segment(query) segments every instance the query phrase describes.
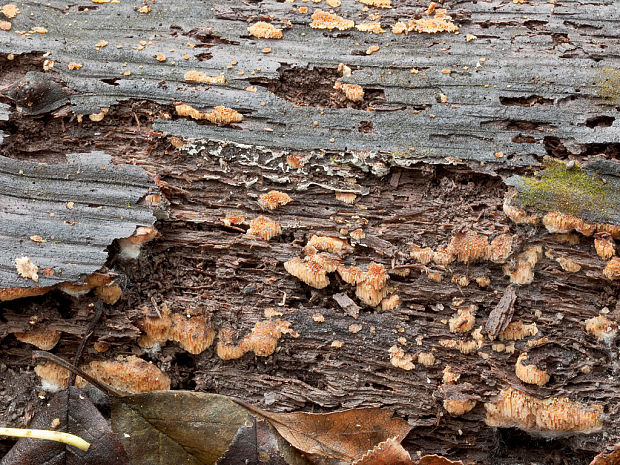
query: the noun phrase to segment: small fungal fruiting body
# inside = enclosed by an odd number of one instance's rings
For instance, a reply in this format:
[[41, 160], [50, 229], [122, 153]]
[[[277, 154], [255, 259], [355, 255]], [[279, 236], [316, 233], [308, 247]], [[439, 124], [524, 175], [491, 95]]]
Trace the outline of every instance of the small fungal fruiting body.
[[487, 255], [490, 260], [495, 263], [504, 263], [510, 255], [512, 250], [513, 237], [509, 234], [501, 234], [494, 238], [491, 242], [489, 246]]
[[0, 30], [5, 31], [10, 31], [12, 27], [11, 23], [7, 21], [2, 20], [1, 22], [0, 20]]
[[543, 249], [541, 245], [529, 247], [526, 251], [519, 255], [516, 268], [511, 271], [509, 265], [504, 265], [504, 271], [506, 275], [510, 277], [510, 281], [515, 284], [524, 285], [532, 283], [534, 278], [534, 268], [538, 261], [542, 256]]
[[579, 218], [558, 212], [548, 212], [543, 218], [543, 224], [550, 233], [567, 233], [574, 230], [586, 236], [591, 236], [594, 232], [594, 225], [585, 222]]
[[323, 265], [315, 260], [307, 259], [303, 260], [299, 258], [295, 258], [284, 263], [284, 266], [287, 272], [312, 287], [318, 289], [322, 289], [328, 286], [330, 282], [327, 276], [327, 271]]
[[611, 280], [616, 280], [620, 279], [620, 258], [614, 257], [608, 261], [603, 271], [604, 276]]
[[447, 249], [447, 252], [454, 256], [460, 261], [464, 263], [472, 263], [482, 259], [486, 258], [487, 250], [488, 246], [489, 246], [487, 238], [472, 231], [465, 232], [459, 232], [453, 237]]
[[38, 282], [39, 277], [38, 274], [38, 266], [33, 263], [28, 257], [20, 257], [15, 259], [16, 269], [19, 276], [26, 279], [30, 279], [35, 282]]
[[528, 215], [525, 210], [522, 209], [513, 205], [512, 204], [512, 200], [517, 194], [516, 188], [508, 192], [504, 198], [503, 209], [504, 214], [509, 218], [516, 224], [528, 224], [535, 225], [539, 223], [539, 217], [536, 215]]
[[612, 237], [614, 239], [620, 239], [620, 226], [616, 225], [606, 224], [596, 223], [596, 228], [598, 232], [605, 232], [609, 233]]
[[333, 87], [333, 88], [340, 91], [344, 94], [347, 99], [353, 102], [359, 102], [363, 100], [364, 96], [364, 90], [361, 86], [356, 84], [342, 83], [337, 80]]
[[318, 250], [324, 251], [336, 254], [346, 253], [350, 253], [354, 250], [348, 243], [347, 241], [336, 237], [326, 236], [322, 236], [312, 235], [307, 245], [315, 248]]
[[280, 206], [284, 206], [293, 201], [293, 199], [287, 194], [276, 190], [272, 190], [268, 192], [260, 195], [258, 202], [261, 207], [265, 209], [274, 210]]
[[354, 27], [354, 21], [345, 19], [337, 15], [323, 11], [320, 9], [316, 9], [311, 18], [313, 20], [309, 27], [316, 29], [326, 29], [331, 30], [335, 29], [343, 31]]
[[448, 399], [443, 399], [443, 405], [444, 409], [452, 416], [460, 416], [465, 414], [472, 410], [476, 404], [475, 400]]
[[447, 11], [444, 9], [437, 9], [434, 16], [431, 18], [426, 18], [409, 21], [407, 28], [410, 32], [413, 31], [420, 33], [427, 33], [456, 32], [459, 28], [451, 21], [451, 17], [447, 15]]
[[215, 332], [213, 328], [207, 324], [206, 316], [202, 315], [197, 315], [188, 317], [180, 314], [174, 314], [171, 319], [171, 326], [168, 336], [169, 340], [178, 342], [181, 348], [192, 354], [199, 354], [211, 346], [215, 337]]
[[351, 238], [358, 241], [364, 239], [366, 236], [363, 230], [358, 228], [358, 229], [351, 231], [349, 235], [350, 235]]
[[387, 293], [387, 281], [389, 277], [388, 273], [383, 265], [370, 262], [362, 280], [357, 284], [356, 291], [356, 296], [365, 304], [373, 307], [377, 306], [386, 295]]
[[201, 71], [189, 70], [184, 75], [184, 79], [187, 81], [191, 81], [212, 84], [225, 84], [227, 79], [222, 75], [214, 76], [210, 76]]
[[594, 243], [595, 249], [598, 255], [604, 260], [608, 260], [615, 255], [615, 244], [612, 237], [610, 233], [604, 232], [599, 232], [595, 234]]
[[59, 341], [62, 333], [60, 331], [50, 330], [42, 330], [44, 331], [39, 331], [17, 332], [13, 333], [16, 339], [22, 342], [34, 345], [41, 350], [51, 350]]
[[515, 341], [523, 339], [527, 337], [534, 336], [538, 334], [538, 329], [536, 323], [525, 324], [521, 321], [514, 321], [509, 323], [505, 329], [498, 336], [499, 340], [504, 341]]
[[281, 39], [283, 35], [282, 34], [282, 30], [276, 27], [269, 23], [263, 22], [258, 22], [247, 28], [249, 34], [253, 36], [258, 38], [275, 39]]
[[7, 18], [12, 19], [16, 17], [20, 12], [19, 7], [15, 4], [5, 4], [4, 6], [3, 4], [1, 11]]
[[414, 369], [415, 365], [413, 364], [414, 356], [411, 354], [406, 353], [403, 349], [395, 345], [390, 348], [388, 352], [390, 357], [390, 361], [393, 366], [409, 371]]
[[413, 244], [410, 252], [410, 256], [418, 262], [424, 265], [429, 264], [433, 259], [435, 253], [430, 247], [426, 247], [422, 248], [420, 246]]
[[223, 125], [234, 123], [240, 123], [243, 119], [243, 115], [233, 109], [222, 106], [218, 106], [214, 107], [213, 111], [208, 113], [202, 112], [191, 106], [186, 104], [177, 104], [175, 107], [176, 111], [179, 116], [187, 116], [197, 120], [206, 120], [214, 124]]
[[396, 308], [400, 305], [400, 300], [399, 295], [395, 294], [393, 295], [385, 298], [381, 300], [381, 310], [386, 311], [392, 310]]
[[168, 335], [171, 325], [170, 310], [165, 303], [160, 310], [160, 316], [149, 316], [147, 308], [145, 306], [142, 310], [146, 315], [143, 319], [139, 321], [138, 326], [146, 333], [138, 338], [138, 345], [143, 348], [151, 348], [156, 344], [165, 343], [168, 339]]
[[545, 385], [550, 379], [550, 377], [546, 371], [540, 369], [534, 364], [525, 365], [524, 363], [528, 357], [527, 353], [521, 353], [515, 365], [515, 374], [520, 380], [526, 383], [541, 386]]
[[250, 222], [250, 227], [247, 232], [247, 234], [260, 236], [262, 238], [267, 241], [276, 236], [280, 235], [282, 231], [280, 223], [263, 216], [259, 216]]
[[581, 270], [581, 266], [571, 259], [564, 257], [557, 257], [556, 260], [564, 271], [571, 272], [577, 272]]
[[338, 273], [345, 282], [351, 285], [355, 285], [362, 281], [364, 277], [364, 273], [359, 267], [352, 266], [348, 268], [342, 265], [337, 268]]
[[159, 236], [159, 234], [155, 228], [141, 226], [136, 229], [133, 235], [128, 238], [119, 239], [118, 242], [120, 249], [119, 257], [124, 260], [134, 259], [139, 258], [141, 246], [145, 243]]
[[485, 404], [487, 425], [502, 428], [516, 427], [529, 432], [560, 434], [577, 433], [592, 433], [598, 431], [602, 428], [601, 418], [602, 406], [594, 405], [587, 406], [570, 400], [564, 397], [558, 397], [541, 400], [513, 388], [506, 388], [499, 393], [499, 401]]
[[448, 265], [454, 261], [455, 257], [448, 251], [444, 249], [441, 249], [434, 252], [432, 261], [436, 264], [444, 266]]
[[131, 393], [138, 393], [170, 389], [170, 380], [168, 376], [153, 364], [139, 358], [133, 355], [125, 357], [119, 357], [114, 361], [93, 361], [83, 368], [84, 372], [92, 376], [99, 381], [115, 388], [121, 391]]
[[245, 221], [245, 217], [242, 216], [228, 215], [225, 218], [221, 219], [222, 222], [225, 226], [230, 227], [233, 225], [237, 225], [241, 224]]
[[610, 320], [606, 317], [602, 315], [585, 320], [585, 328], [587, 332], [609, 344], [611, 344], [617, 333], [618, 329], [618, 324]]
[[376, 34], [380, 34], [385, 33], [385, 30], [381, 27], [381, 23], [377, 22], [372, 22], [370, 23], [364, 23], [356, 25], [356, 29], [363, 32], [368, 32]]
[[392, 0], [359, 0], [360, 2], [361, 3], [370, 6], [378, 8], [392, 8], [391, 1]]
[[477, 310], [477, 305], [471, 305], [466, 308], [458, 310], [456, 314], [449, 320], [449, 327], [451, 332], [456, 333], [465, 333], [470, 331], [473, 329], [475, 322], [475, 314]]
[[452, 276], [452, 282], [458, 286], [461, 287], [466, 287], [468, 286], [470, 282], [467, 276], [463, 275], [456, 275], [456, 274]]
[[116, 304], [122, 295], [122, 290], [116, 282], [111, 283], [103, 286], [96, 287], [93, 292], [96, 296], [100, 298], [103, 302], [109, 305], [113, 305]]
[[77, 70], [83, 67], [83, 65], [75, 62], [70, 62], [68, 65], [68, 69], [71, 70]]
[[258, 356], [265, 357], [271, 355], [275, 352], [279, 340], [283, 334], [288, 334], [295, 338], [300, 336], [290, 328], [290, 322], [284, 321], [278, 319], [274, 321], [268, 320], [258, 321], [249, 334], [242, 339], [235, 345], [233, 342], [233, 331], [230, 329], [221, 329], [219, 335], [219, 341], [217, 347], [217, 353], [220, 358], [226, 360], [239, 358], [248, 352], [252, 351]]
[[[354, 203], [357, 197], [357, 195], [353, 193], [343, 192], [336, 192], [335, 195], [336, 200], [337, 200], [350, 205]], [[363, 98], [363, 93], [362, 96]]]
[[478, 348], [478, 344], [473, 340], [466, 341], [460, 340], [447, 339], [443, 339], [438, 342], [442, 347], [459, 350], [462, 354], [468, 354], [472, 352]]
[[417, 361], [422, 365], [428, 367], [433, 366], [435, 363], [435, 357], [433, 353], [431, 352], [422, 352], [417, 355]]
[[487, 276], [480, 276], [475, 278], [477, 285], [482, 288], [489, 286], [491, 282], [490, 278]]
[[450, 365], [446, 365], [442, 373], [442, 379], [443, 383], [448, 384], [452, 384], [456, 383], [459, 379], [461, 375], [457, 373], [454, 372], [452, 367]]

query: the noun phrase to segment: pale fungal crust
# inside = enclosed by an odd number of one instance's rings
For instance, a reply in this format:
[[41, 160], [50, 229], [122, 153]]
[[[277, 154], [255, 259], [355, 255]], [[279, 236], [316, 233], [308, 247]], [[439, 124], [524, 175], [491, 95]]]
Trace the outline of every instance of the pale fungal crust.
[[327, 5], [331, 7], [332, 8], [336, 8], [341, 6], [341, 1], [339, 0], [326, 0]]
[[606, 232], [611, 235], [613, 239], [620, 239], [620, 226], [616, 225], [607, 224], [595, 223], [596, 228], [597, 232]]
[[472, 410], [476, 404], [475, 400], [448, 399], [443, 399], [443, 405], [444, 409], [452, 416], [460, 416], [465, 414]]
[[595, 236], [594, 243], [595, 249], [599, 257], [600, 257], [604, 260], [608, 260], [615, 255], [615, 244], [610, 234], [605, 232], [601, 233], [597, 233]]
[[75, 62], [70, 62], [68, 65], [68, 69], [71, 70], [77, 70], [83, 67], [83, 65]]
[[510, 278], [510, 282], [514, 284], [524, 285], [531, 284], [534, 278], [534, 269], [536, 264], [542, 257], [543, 250], [542, 246], [538, 245], [529, 248], [518, 257], [516, 268], [512, 271], [508, 264], [504, 265], [504, 272]]
[[564, 271], [571, 272], [577, 272], [581, 270], [581, 266], [571, 259], [570, 258], [562, 257], [558, 257], [555, 259]]
[[331, 342], [330, 347], [338, 349], [342, 348], [344, 344], [343, 342], [338, 340], [335, 340]]
[[489, 260], [495, 263], [504, 263], [510, 255], [512, 251], [512, 247], [513, 239], [512, 235], [506, 233], [499, 235], [492, 240], [489, 246], [487, 254]]
[[12, 334], [21, 342], [27, 343], [35, 346], [41, 350], [51, 350], [59, 342], [61, 335], [61, 331], [51, 330], [33, 331], [21, 332], [16, 332]]
[[451, 332], [456, 333], [466, 333], [472, 330], [475, 324], [475, 316], [477, 309], [477, 305], [471, 305], [467, 307], [462, 309], [458, 309], [454, 315], [449, 321], [449, 328]]
[[381, 23], [379, 22], [371, 22], [369, 23], [362, 23], [355, 26], [357, 30], [364, 32], [368, 32], [376, 34], [380, 34], [385, 33], [385, 30], [381, 27]]
[[260, 206], [264, 209], [274, 210], [280, 206], [284, 206], [293, 201], [293, 200], [288, 194], [275, 190], [270, 191], [259, 196], [258, 202]]
[[147, 307], [143, 307], [142, 310], [145, 315], [145, 317], [138, 322], [138, 325], [144, 334], [138, 338], [138, 344], [140, 347], [149, 349], [155, 346], [155, 344], [160, 344], [165, 343], [168, 339], [168, 335], [171, 325], [170, 311], [165, 302], [160, 311], [160, 316], [149, 316]]
[[15, 259], [16, 269], [19, 276], [26, 279], [30, 279], [35, 282], [38, 282], [39, 277], [38, 274], [38, 266], [33, 263], [29, 258], [24, 256]]
[[618, 329], [618, 324], [610, 320], [603, 315], [601, 315], [585, 320], [585, 329], [587, 332], [609, 344], [611, 344], [617, 333]]
[[361, 1], [359, 2], [368, 6], [379, 8], [392, 8], [391, 1], [392, 0], [358, 0]]
[[[335, 195], [336, 200], [337, 200], [350, 205], [354, 203], [357, 197], [357, 195], [353, 193], [343, 192], [336, 192]], [[362, 99], [363, 97], [363, 89], [362, 91]]]
[[287, 159], [287, 163], [291, 168], [298, 169], [302, 168], [310, 157], [305, 156], [300, 153], [296, 152], [294, 153], [288, 154], [286, 158]]
[[611, 280], [616, 280], [620, 279], [620, 258], [614, 257], [608, 261], [603, 271], [604, 276]]
[[219, 357], [225, 360], [240, 358], [246, 353], [252, 351], [258, 356], [265, 357], [273, 354], [276, 350], [278, 341], [284, 334], [288, 334], [295, 338], [299, 337], [299, 334], [290, 328], [291, 322], [276, 319], [275, 321], [269, 320], [258, 321], [247, 336], [240, 340], [238, 344], [234, 344], [233, 339], [234, 332], [228, 328], [220, 330], [219, 335], [219, 339], [216, 351]]
[[466, 287], [468, 286], [470, 282], [467, 276], [463, 275], [455, 275], [457, 274], [453, 275], [451, 279], [453, 283], [460, 287]]
[[586, 236], [590, 236], [594, 234], [595, 226], [586, 222], [579, 218], [558, 212], [549, 212], [542, 219], [543, 224], [550, 233], [568, 233], [574, 230]]
[[118, 240], [118, 242], [120, 249], [119, 257], [124, 260], [135, 259], [139, 257], [141, 248], [143, 244], [150, 241], [159, 236], [159, 234], [156, 229], [152, 227], [141, 226], [136, 228], [136, 230], [133, 235], [127, 238], [122, 238]]
[[[403, 22], [399, 21], [394, 24], [391, 29], [392, 33], [396, 34], [400, 34], [404, 33], [408, 35], [409, 31], [406, 24]], [[416, 73], [411, 73], [414, 74]]]
[[281, 39], [283, 35], [282, 34], [282, 30], [276, 27], [269, 23], [263, 22], [258, 22], [247, 28], [249, 34], [253, 36], [258, 38], [275, 39]]
[[104, 286], [96, 287], [93, 292], [95, 296], [96, 296], [105, 303], [109, 305], [113, 305], [118, 302], [118, 301], [122, 295], [122, 290], [116, 282], [111, 283]]
[[591, 433], [601, 430], [602, 426], [601, 417], [603, 409], [601, 405], [593, 405], [589, 406], [572, 401], [564, 397], [558, 397], [541, 400], [513, 388], [506, 388], [499, 393], [499, 400], [493, 403], [485, 403], [487, 425], [501, 428], [515, 427], [531, 432], [562, 434], [573, 433]]
[[349, 234], [352, 239], [357, 240], [361, 240], [365, 238], [366, 236], [363, 230], [358, 228], [358, 229], [351, 231], [350, 234]]
[[480, 277], [476, 277], [475, 280], [479, 287], [483, 288], [489, 286], [491, 282], [490, 278], [487, 276], [478, 276]]
[[380, 306], [382, 311], [387, 311], [395, 309], [400, 305], [400, 299], [398, 295], [394, 294], [381, 300]]
[[343, 31], [354, 27], [354, 21], [345, 19], [337, 15], [323, 11], [320, 9], [316, 9], [311, 18], [313, 20], [309, 27], [316, 29], [326, 29], [331, 30], [335, 29]]
[[320, 313], [316, 313], [312, 315], [313, 322], [314, 321], [318, 323], [323, 323], [325, 320], [324, 315]]
[[441, 282], [443, 278], [442, 274], [438, 272], [433, 272], [425, 268], [424, 272], [429, 280], [435, 282]]
[[82, 368], [84, 372], [101, 382], [121, 391], [129, 393], [138, 393], [170, 389], [170, 380], [168, 376], [153, 364], [139, 358], [134, 355], [124, 357], [119, 357], [114, 361], [92, 361], [86, 366]]
[[413, 363], [414, 355], [407, 353], [401, 348], [395, 345], [390, 347], [388, 352], [390, 357], [390, 361], [393, 366], [409, 371], [414, 369], [416, 367]]
[[[54, 392], [66, 387], [67, 387], [70, 375], [69, 371], [51, 362], [44, 362], [46, 363], [36, 365], [34, 368], [35, 373], [42, 379], [42, 390]], [[83, 379], [80, 377], [76, 377], [76, 386], [82, 386], [85, 384]]]
[[362, 281], [364, 276], [364, 272], [360, 268], [353, 266], [348, 268], [342, 265], [337, 268], [338, 273], [345, 282], [351, 285], [355, 285]]
[[527, 364], [523, 363], [527, 360], [528, 354], [524, 352], [520, 354], [515, 365], [515, 373], [518, 378], [525, 383], [539, 385], [537, 386], [542, 386], [549, 382], [550, 377], [546, 371], [540, 369], [534, 364]]
[[409, 268], [393, 268], [389, 271], [392, 273], [398, 276], [403, 277], [409, 276], [411, 272], [411, 269]]
[[422, 264], [425, 265], [429, 264], [433, 260], [435, 253], [430, 247], [425, 247], [423, 248], [415, 244], [413, 244], [410, 251], [410, 255], [413, 259]]
[[188, 317], [175, 313], [171, 319], [171, 324], [168, 339], [179, 343], [180, 347], [192, 354], [199, 354], [212, 345], [215, 337], [215, 332], [213, 328], [207, 324], [207, 318], [203, 315], [196, 315]]
[[521, 340], [525, 338], [534, 336], [538, 334], [538, 329], [536, 323], [525, 324], [521, 321], [514, 321], [509, 323], [505, 329], [497, 336], [500, 341], [516, 341]]
[[337, 70], [340, 75], [344, 77], [349, 77], [352, 75], [352, 71], [350, 67], [347, 65], [343, 63], [339, 63]]
[[451, 21], [451, 17], [447, 15], [447, 10], [443, 9], [437, 9], [434, 16], [431, 18], [425, 18], [409, 21], [407, 28], [409, 32], [414, 31], [420, 33], [426, 33], [457, 32], [459, 28]]
[[237, 225], [241, 224], [245, 221], [245, 217], [242, 216], [228, 215], [225, 218], [221, 219], [222, 223], [226, 226], [229, 227], [233, 225]]
[[280, 235], [282, 231], [280, 223], [279, 223], [264, 216], [259, 216], [251, 221], [247, 234], [251, 235], [255, 235], [259, 236], [265, 240], [269, 240], [276, 236]]
[[5, 31], [10, 31], [12, 26], [10, 22], [2, 20], [1, 22], [0, 20], [0, 30]]
[[464, 354], [468, 354], [479, 348], [477, 342], [473, 340], [463, 341], [464, 340], [445, 339], [439, 340], [439, 344], [443, 347], [451, 349], [455, 349]]
[[464, 263], [472, 263], [486, 258], [488, 245], [489, 247], [488, 239], [484, 236], [479, 235], [475, 232], [471, 231], [460, 232], [455, 235], [448, 246], [447, 251], [449, 254], [455, 257], [460, 261]]
[[512, 200], [517, 194], [516, 189], [511, 189], [506, 195], [504, 199], [503, 206], [503, 211], [505, 215], [509, 218], [516, 224], [524, 224], [537, 225], [540, 220], [538, 216], [534, 214], [528, 215], [525, 210], [522, 209], [513, 205], [512, 204]]
[[366, 54], [369, 55], [370, 55], [380, 50], [380, 47], [377, 45], [372, 45], [366, 50]]
[[356, 84], [342, 83], [340, 81], [336, 81], [333, 88], [342, 92], [348, 100], [355, 102], [359, 102], [363, 100], [364, 96], [364, 90], [361, 86]]
[[445, 249], [440, 249], [435, 251], [433, 255], [433, 259], [432, 260], [435, 264], [444, 266], [448, 265], [454, 261], [455, 257], [449, 252]]
[[355, 334], [356, 334], [362, 330], [363, 328], [364, 327], [360, 324], [354, 323], [350, 325], [349, 325], [348, 329], [350, 333]]
[[10, 3], [12, 4], [7, 4], [3, 5], [1, 11], [7, 18], [12, 19], [16, 17], [20, 12], [20, 11], [17, 5]]
[[191, 70], [184, 73], [184, 80], [189, 81], [198, 82], [212, 84], [225, 84], [227, 79], [222, 75], [214, 76], [210, 76], [201, 71]]
[[348, 243], [347, 241], [336, 237], [312, 235], [305, 246], [309, 247], [313, 247], [318, 250], [336, 254], [346, 253], [350, 253], [354, 250]]
[[327, 276], [327, 271], [323, 265], [318, 261], [307, 258], [305, 259], [295, 258], [284, 263], [284, 267], [286, 271], [308, 285], [317, 289], [321, 289], [327, 287], [330, 282]]
[[364, 303], [369, 306], [376, 307], [386, 295], [388, 291], [387, 286], [387, 281], [389, 277], [388, 273], [383, 265], [370, 262], [368, 265], [367, 270], [364, 274], [362, 280], [357, 284], [356, 291], [356, 296]]
[[434, 365], [435, 363], [435, 357], [433, 353], [431, 352], [422, 352], [417, 355], [417, 359], [418, 363], [424, 366], [429, 367]]
[[223, 125], [227, 125], [233, 123], [240, 123], [243, 119], [243, 115], [233, 109], [223, 106], [215, 106], [212, 112], [202, 112], [191, 106], [186, 104], [177, 104], [175, 107], [176, 113], [180, 116], [186, 116], [198, 120], [206, 120], [214, 124]]
[[452, 371], [453, 370], [452, 366], [448, 365], [446, 365], [442, 373], [442, 380], [444, 384], [452, 384], [456, 383], [459, 379], [461, 375]]

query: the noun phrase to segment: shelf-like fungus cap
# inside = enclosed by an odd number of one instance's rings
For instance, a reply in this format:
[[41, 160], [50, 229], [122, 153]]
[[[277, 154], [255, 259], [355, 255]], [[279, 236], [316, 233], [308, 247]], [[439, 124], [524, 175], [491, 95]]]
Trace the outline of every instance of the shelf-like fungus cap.
[[267, 241], [276, 236], [280, 235], [282, 231], [280, 223], [279, 223], [264, 216], [260, 216], [250, 221], [250, 227], [247, 232], [247, 234], [260, 236], [262, 238]]
[[16, 332], [12, 334], [21, 342], [31, 344], [42, 350], [51, 350], [59, 342], [61, 335], [61, 331], [51, 330], [41, 330], [39, 331]]
[[272, 190], [259, 196], [258, 202], [261, 207], [265, 209], [274, 210], [280, 206], [284, 206], [293, 201], [293, 199], [286, 193], [275, 190]]
[[84, 371], [99, 381], [121, 391], [131, 393], [138, 393], [170, 389], [170, 380], [168, 376], [153, 364], [139, 358], [133, 355], [125, 357], [120, 357], [114, 361], [93, 361], [83, 368]]
[[489, 244], [487, 238], [472, 231], [465, 232], [458, 232], [452, 239], [447, 249], [448, 253], [456, 257], [460, 261], [464, 263], [471, 263], [486, 258], [487, 250]]
[[318, 262], [314, 260], [303, 260], [299, 258], [295, 258], [284, 263], [284, 267], [288, 273], [296, 277], [305, 283], [315, 288], [320, 289], [327, 287], [330, 282], [326, 274], [326, 269]]
[[170, 340], [178, 342], [183, 349], [192, 354], [200, 354], [213, 343], [215, 336], [215, 332], [213, 328], [208, 325], [206, 317], [202, 315], [191, 316], [188, 318], [184, 315], [174, 314], [171, 319], [172, 324], [168, 336]]
[[515, 365], [515, 373], [518, 378], [525, 383], [539, 385], [537, 386], [542, 386], [549, 382], [550, 377], [546, 371], [539, 368], [533, 364], [527, 364], [523, 363], [527, 360], [528, 354], [526, 353], [521, 353]]

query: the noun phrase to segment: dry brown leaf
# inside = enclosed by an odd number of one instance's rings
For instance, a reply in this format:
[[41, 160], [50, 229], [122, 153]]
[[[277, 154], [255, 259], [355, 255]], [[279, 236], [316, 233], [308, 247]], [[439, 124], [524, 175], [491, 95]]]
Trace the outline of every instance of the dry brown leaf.
[[378, 444], [392, 438], [400, 442], [407, 434], [412, 429], [405, 420], [392, 417], [392, 410], [376, 408], [357, 409], [325, 414], [314, 414], [301, 412], [289, 413], [273, 413], [264, 411], [240, 402], [245, 407], [267, 419], [276, 429], [292, 446], [309, 454], [315, 454], [344, 461], [350, 462], [360, 459]]
[[407, 452], [396, 438], [391, 438], [374, 447], [372, 450], [367, 453], [360, 459], [352, 463], [352, 465], [415, 465], [408, 452]]

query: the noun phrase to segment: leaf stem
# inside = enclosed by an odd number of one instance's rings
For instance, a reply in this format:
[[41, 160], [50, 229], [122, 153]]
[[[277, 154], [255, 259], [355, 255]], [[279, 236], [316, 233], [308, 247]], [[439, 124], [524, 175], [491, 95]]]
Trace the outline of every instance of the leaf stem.
[[29, 438], [42, 439], [59, 442], [71, 445], [84, 451], [88, 450], [90, 446], [90, 443], [75, 435], [68, 433], [56, 431], [33, 429], [12, 428], [0, 427], [0, 436], [5, 436]]

